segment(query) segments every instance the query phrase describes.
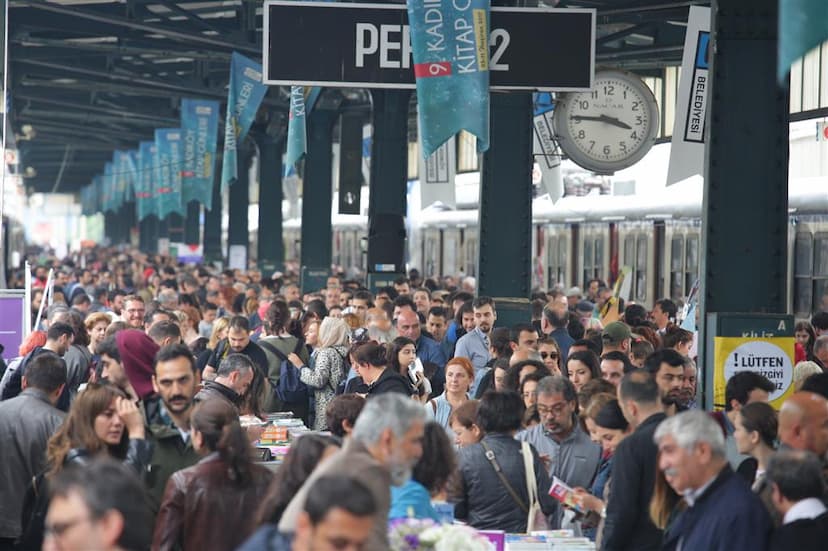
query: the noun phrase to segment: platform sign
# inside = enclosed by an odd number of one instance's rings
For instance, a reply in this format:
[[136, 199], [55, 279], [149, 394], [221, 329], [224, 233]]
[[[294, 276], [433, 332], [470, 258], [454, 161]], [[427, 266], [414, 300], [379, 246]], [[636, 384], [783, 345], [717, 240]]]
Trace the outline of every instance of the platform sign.
[[793, 379], [793, 370], [795, 363], [794, 319], [791, 315], [755, 314], [710, 314], [708, 318], [708, 330], [713, 336], [708, 338], [707, 365], [713, 365], [712, 389], [707, 385], [708, 391], [712, 390], [712, 404], [715, 409], [725, 409], [725, 389], [728, 378], [741, 371], [751, 371], [764, 375], [777, 387], [769, 394], [770, 404], [778, 409], [787, 398], [794, 392]]
[[[264, 24], [264, 83], [270, 85], [290, 85], [381, 88], [415, 88], [406, 5], [269, 0], [265, 3]], [[591, 88], [594, 73], [596, 12], [592, 9], [517, 8], [492, 7], [490, 39], [490, 88], [494, 90], [538, 90], [561, 91], [587, 90]], [[436, 48], [442, 36], [455, 30], [444, 28], [442, 20], [435, 17], [432, 34]]]
[[25, 296], [23, 291], [7, 290], [2, 290], [0, 293], [0, 343], [3, 347], [2, 358], [7, 362], [19, 355], [19, 348], [24, 339], [25, 334], [24, 319], [24, 310]]

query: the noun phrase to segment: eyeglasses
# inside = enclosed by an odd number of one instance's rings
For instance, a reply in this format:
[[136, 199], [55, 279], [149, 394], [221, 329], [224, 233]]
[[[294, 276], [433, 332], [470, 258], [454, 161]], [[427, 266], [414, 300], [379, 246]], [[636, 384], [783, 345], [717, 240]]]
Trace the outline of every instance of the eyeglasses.
[[560, 403], [550, 407], [549, 406], [539, 405], [536, 406], [537, 411], [540, 416], [548, 415], [549, 414], [553, 414], [557, 416], [563, 413], [567, 405], [566, 401]]
[[544, 359], [550, 358], [556, 360], [560, 357], [559, 356], [557, 352], [540, 352], [541, 358]]
[[70, 521], [62, 522], [46, 523], [44, 527], [44, 538], [53, 537], [60, 538], [66, 531], [79, 524], [91, 520], [89, 517], [83, 517]]

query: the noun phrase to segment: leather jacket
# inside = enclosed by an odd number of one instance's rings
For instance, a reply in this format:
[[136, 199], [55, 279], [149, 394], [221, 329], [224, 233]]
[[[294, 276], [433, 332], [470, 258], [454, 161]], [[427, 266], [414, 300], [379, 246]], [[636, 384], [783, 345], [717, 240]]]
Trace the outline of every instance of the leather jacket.
[[[126, 456], [122, 463], [129, 466], [134, 469], [143, 482], [152, 456], [152, 445], [150, 441], [145, 439], [130, 439], [129, 442]], [[67, 454], [64, 460], [64, 467], [73, 464], [86, 465], [93, 458], [85, 448], [73, 448]]]
[[156, 551], [165, 551], [179, 548], [185, 551], [209, 549], [235, 549], [256, 530], [255, 513], [268, 488], [272, 475], [271, 471], [259, 465], [252, 465], [251, 479], [241, 486], [229, 479], [227, 467], [215, 451], [193, 466], [174, 473], [169, 479], [156, 523], [152, 547]]

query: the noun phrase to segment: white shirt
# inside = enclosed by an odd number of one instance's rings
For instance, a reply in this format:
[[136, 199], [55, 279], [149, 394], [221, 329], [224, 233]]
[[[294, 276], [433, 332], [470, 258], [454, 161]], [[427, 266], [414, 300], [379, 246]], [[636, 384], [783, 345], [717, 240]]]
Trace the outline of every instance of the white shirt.
[[816, 498], [807, 498], [798, 502], [791, 507], [784, 516], [783, 524], [787, 524], [798, 520], [815, 518], [826, 512], [827, 509], [820, 499]]
[[689, 507], [694, 506], [695, 502], [699, 499], [712, 483], [714, 482], [718, 475], [715, 475], [703, 485], [697, 489], [689, 489], [684, 492], [683, 496]]

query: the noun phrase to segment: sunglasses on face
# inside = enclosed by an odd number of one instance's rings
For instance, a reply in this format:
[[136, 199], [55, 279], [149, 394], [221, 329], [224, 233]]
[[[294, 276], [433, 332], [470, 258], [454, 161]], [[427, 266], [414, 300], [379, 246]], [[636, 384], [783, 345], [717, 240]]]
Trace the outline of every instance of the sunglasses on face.
[[541, 352], [540, 354], [543, 360], [549, 358], [555, 360], [557, 360], [559, 357], [558, 353], [554, 352]]

